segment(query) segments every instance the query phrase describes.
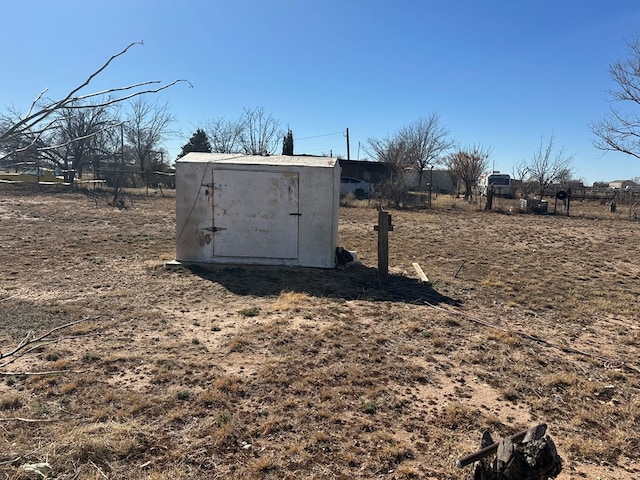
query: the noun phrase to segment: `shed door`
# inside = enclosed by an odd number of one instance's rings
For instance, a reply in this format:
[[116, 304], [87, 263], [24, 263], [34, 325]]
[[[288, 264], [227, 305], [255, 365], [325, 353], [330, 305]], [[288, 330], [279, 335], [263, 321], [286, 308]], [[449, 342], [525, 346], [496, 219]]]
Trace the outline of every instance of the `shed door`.
[[213, 200], [214, 256], [273, 258], [285, 258], [290, 259], [298, 257], [298, 188], [299, 180], [297, 172], [280, 172], [232, 170], [213, 171], [214, 196]]

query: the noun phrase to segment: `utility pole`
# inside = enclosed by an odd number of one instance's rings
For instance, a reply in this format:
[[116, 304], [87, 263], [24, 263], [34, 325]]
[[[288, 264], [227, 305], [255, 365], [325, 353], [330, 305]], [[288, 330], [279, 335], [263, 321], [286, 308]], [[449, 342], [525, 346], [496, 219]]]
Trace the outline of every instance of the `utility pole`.
[[347, 160], [350, 160], [350, 154], [349, 137], [349, 130], [347, 127], [346, 132], [346, 137], [347, 155]]

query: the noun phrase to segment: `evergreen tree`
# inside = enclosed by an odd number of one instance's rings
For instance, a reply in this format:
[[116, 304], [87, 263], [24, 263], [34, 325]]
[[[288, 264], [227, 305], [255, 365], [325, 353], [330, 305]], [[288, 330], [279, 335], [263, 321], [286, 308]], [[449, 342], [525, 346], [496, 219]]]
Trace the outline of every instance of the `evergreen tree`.
[[282, 155], [286, 155], [290, 156], [294, 155], [294, 145], [293, 134], [291, 129], [288, 129], [288, 133], [284, 136], [283, 140], [283, 144]]
[[182, 147], [182, 152], [178, 156], [179, 159], [190, 152], [202, 152], [211, 153], [212, 149], [207, 135], [203, 129], [198, 128], [194, 134], [192, 135], [187, 144]]

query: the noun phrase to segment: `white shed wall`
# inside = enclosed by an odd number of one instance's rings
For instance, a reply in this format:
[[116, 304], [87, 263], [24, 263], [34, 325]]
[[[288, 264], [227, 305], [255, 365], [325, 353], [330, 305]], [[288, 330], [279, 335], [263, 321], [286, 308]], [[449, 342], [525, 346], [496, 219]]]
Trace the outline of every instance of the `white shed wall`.
[[176, 260], [183, 262], [206, 263], [240, 263], [334, 268], [338, 233], [339, 183], [340, 170], [336, 159], [323, 157], [263, 157], [216, 154], [190, 153], [176, 162]]

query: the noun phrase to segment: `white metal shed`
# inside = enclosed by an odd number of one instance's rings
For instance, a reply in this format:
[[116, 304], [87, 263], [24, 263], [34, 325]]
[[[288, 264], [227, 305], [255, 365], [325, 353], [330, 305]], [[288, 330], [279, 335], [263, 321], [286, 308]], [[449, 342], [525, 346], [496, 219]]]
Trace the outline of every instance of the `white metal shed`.
[[176, 162], [176, 260], [185, 263], [233, 263], [333, 268], [335, 264], [335, 251], [337, 247], [340, 171], [337, 159], [328, 157], [286, 156], [261, 156], [203, 153], [189, 153]]

